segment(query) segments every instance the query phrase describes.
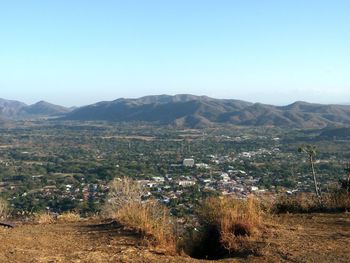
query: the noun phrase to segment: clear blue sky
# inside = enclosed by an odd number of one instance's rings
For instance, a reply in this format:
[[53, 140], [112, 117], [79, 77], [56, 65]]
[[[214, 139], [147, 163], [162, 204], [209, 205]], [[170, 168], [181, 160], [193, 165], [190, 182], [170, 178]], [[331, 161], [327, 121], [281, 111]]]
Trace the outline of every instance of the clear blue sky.
[[296, 100], [305, 100], [313, 102], [332, 103], [350, 102], [350, 0], [173, 0], [41, 0], [0, 0], [0, 97], [32, 103], [42, 99], [67, 106], [88, 104], [102, 100], [111, 100], [121, 97], [138, 97], [143, 95], [188, 93], [224, 98], [233, 98], [273, 104], [286, 104]]

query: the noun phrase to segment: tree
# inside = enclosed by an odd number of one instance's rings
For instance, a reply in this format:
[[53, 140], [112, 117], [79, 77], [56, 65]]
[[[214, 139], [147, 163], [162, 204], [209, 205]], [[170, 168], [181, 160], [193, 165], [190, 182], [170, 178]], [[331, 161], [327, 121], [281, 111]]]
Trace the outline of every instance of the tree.
[[90, 184], [89, 187], [88, 192], [89, 190], [88, 201], [88, 206], [89, 212], [94, 213], [92, 212], [96, 212], [97, 208], [95, 201], [94, 192], [95, 192], [93, 187], [94, 186]]
[[130, 204], [137, 203], [142, 203], [142, 196], [146, 193], [144, 189], [141, 184], [127, 177], [121, 178], [116, 178], [111, 182], [109, 187], [109, 191], [106, 202], [105, 209], [104, 209], [107, 214], [113, 214], [118, 210]]
[[314, 160], [317, 153], [317, 151], [316, 146], [312, 145], [304, 145], [298, 148], [298, 152], [304, 153], [307, 154], [313, 178], [315, 189], [316, 196], [317, 196], [320, 201], [321, 195], [321, 191], [319, 185], [317, 181], [316, 175], [314, 167]]
[[347, 163], [346, 168], [344, 169], [346, 173], [346, 179], [341, 182], [342, 183], [342, 187], [346, 190], [347, 193], [350, 193], [350, 163]]

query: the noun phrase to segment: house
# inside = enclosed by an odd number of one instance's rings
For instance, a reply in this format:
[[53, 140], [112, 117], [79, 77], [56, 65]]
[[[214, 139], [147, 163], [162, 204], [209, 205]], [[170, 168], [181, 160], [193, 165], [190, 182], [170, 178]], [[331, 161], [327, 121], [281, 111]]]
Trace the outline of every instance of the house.
[[188, 167], [193, 167], [195, 164], [194, 159], [184, 159], [183, 162], [183, 166]]
[[196, 164], [196, 167], [200, 169], [209, 169], [210, 167], [208, 164], [204, 163], [200, 163]]
[[258, 191], [259, 189], [259, 188], [255, 186], [251, 186], [250, 189], [252, 191]]
[[157, 177], [152, 177], [152, 179], [156, 182], [164, 182], [165, 180], [165, 178], [163, 177], [155, 176]]
[[196, 183], [195, 181], [189, 180], [183, 180], [178, 182], [179, 186], [183, 186], [183, 187], [195, 185]]
[[228, 174], [226, 173], [222, 173], [220, 176], [222, 181], [228, 182], [229, 180], [230, 182], [230, 178]]

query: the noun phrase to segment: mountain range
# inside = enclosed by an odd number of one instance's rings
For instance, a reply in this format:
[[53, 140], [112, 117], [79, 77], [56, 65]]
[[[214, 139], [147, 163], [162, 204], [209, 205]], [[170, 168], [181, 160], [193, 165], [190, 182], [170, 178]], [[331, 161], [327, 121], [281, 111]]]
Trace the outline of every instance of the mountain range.
[[68, 113], [71, 109], [61, 106], [49, 103], [44, 101], [40, 101], [32, 105], [28, 105], [22, 102], [11, 100], [0, 99], [0, 118], [4, 120], [30, 119], [34, 118], [45, 117], [58, 117]]
[[350, 126], [350, 105], [333, 105], [317, 104], [298, 101], [286, 106], [279, 106], [228, 99], [217, 99], [204, 96], [182, 94], [173, 96], [165, 95], [148, 96], [135, 99], [128, 99], [122, 98], [112, 101], [105, 101], [73, 109], [52, 104], [42, 101], [32, 105], [27, 105], [21, 102], [0, 99], [0, 108], [1, 116], [8, 119], [17, 119], [43, 117], [58, 118], [62, 120], [70, 120], [91, 121], [95, 120], [117, 122], [133, 122], [137, 121], [148, 122], [192, 128], [200, 128], [213, 126], [219, 124], [230, 124], [248, 126], [274, 126], [296, 128], [317, 128], [345, 126]]

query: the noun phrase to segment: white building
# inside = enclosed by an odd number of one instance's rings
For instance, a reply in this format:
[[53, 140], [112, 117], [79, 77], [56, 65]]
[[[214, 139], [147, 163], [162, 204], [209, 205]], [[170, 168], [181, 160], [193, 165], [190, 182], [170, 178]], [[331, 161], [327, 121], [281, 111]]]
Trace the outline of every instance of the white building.
[[187, 180], [183, 180], [178, 182], [179, 186], [187, 187], [188, 186], [192, 186], [196, 184], [196, 183], [195, 181]]
[[188, 167], [193, 167], [195, 163], [194, 160], [195, 159], [184, 159], [183, 162], [183, 166]]
[[197, 163], [196, 166], [197, 168], [202, 169], [209, 169], [210, 167], [208, 164], [204, 163]]

